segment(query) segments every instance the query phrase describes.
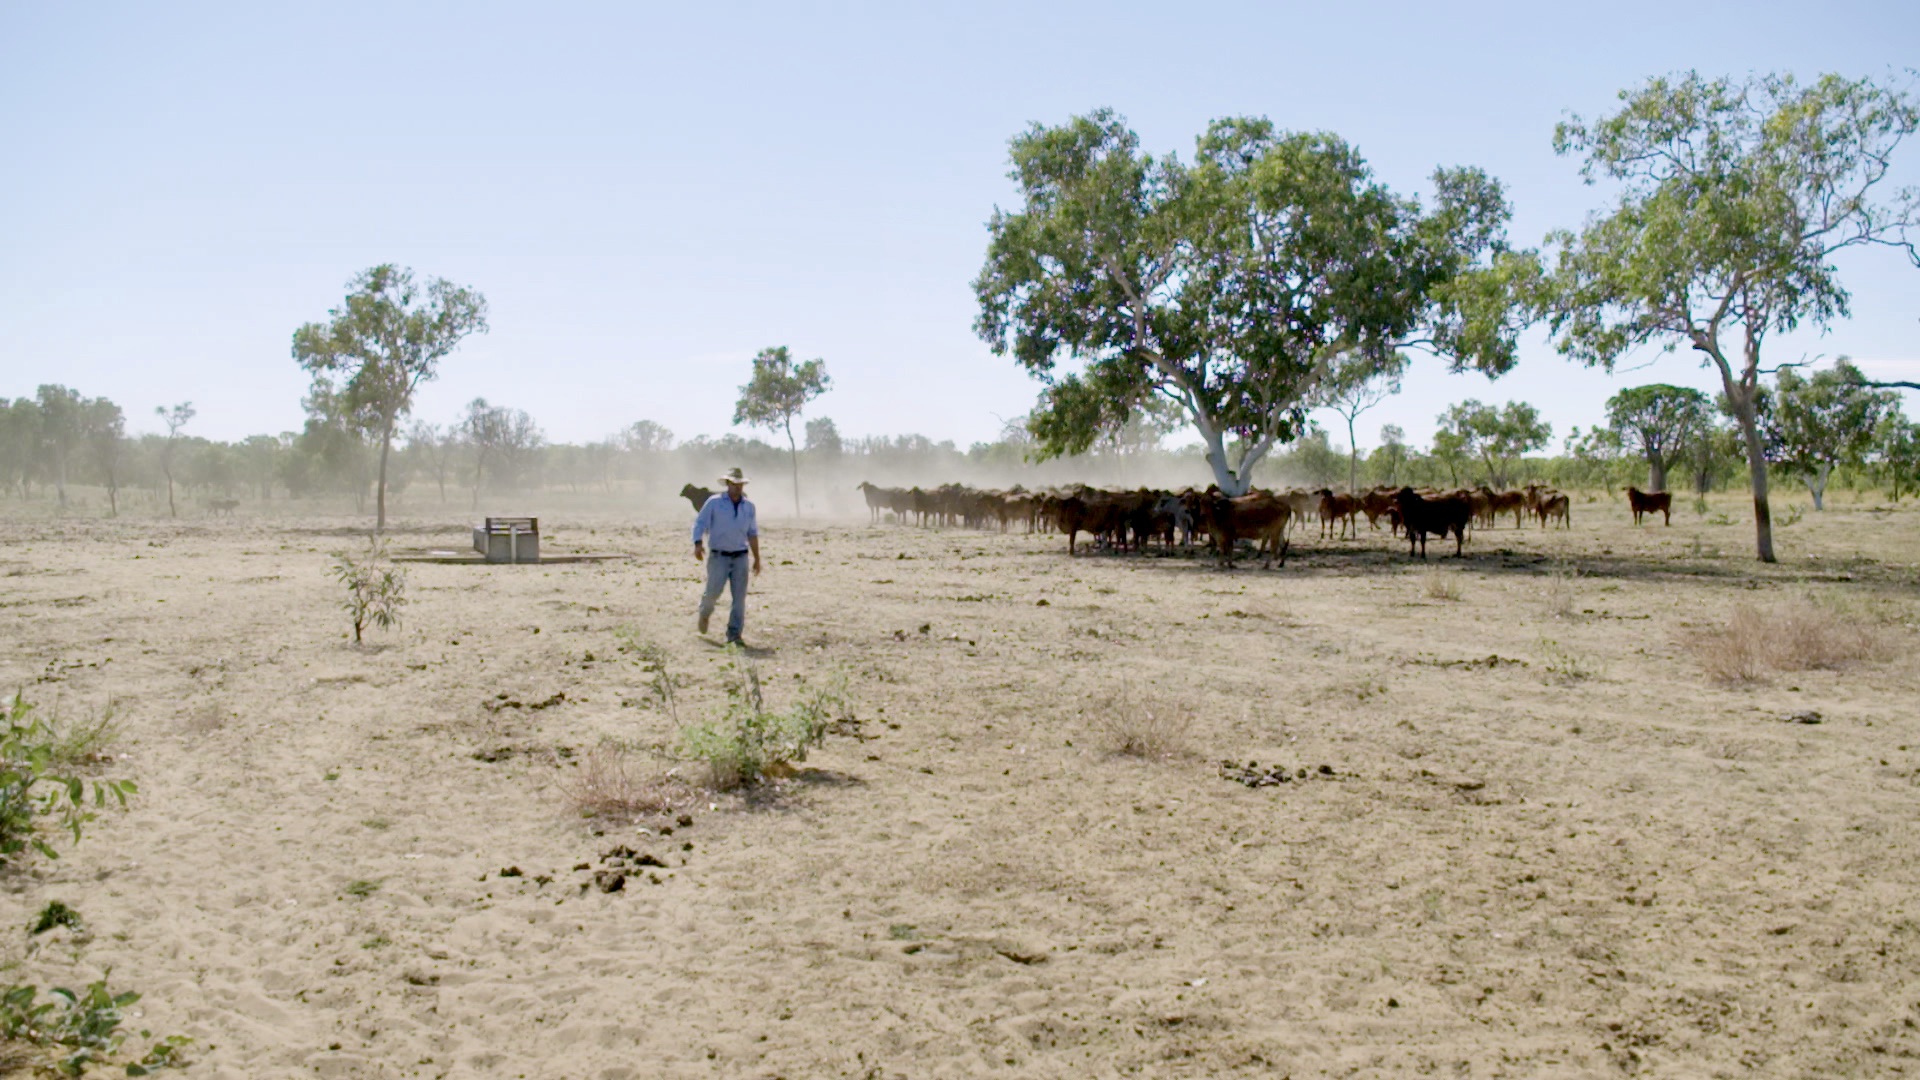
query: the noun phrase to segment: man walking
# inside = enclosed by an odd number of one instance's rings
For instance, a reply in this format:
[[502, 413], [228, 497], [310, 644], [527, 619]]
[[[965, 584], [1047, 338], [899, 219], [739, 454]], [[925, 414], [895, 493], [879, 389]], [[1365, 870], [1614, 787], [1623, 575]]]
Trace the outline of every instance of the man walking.
[[722, 587], [730, 587], [731, 604], [726, 633], [727, 644], [742, 644], [749, 573], [748, 556], [751, 552], [751, 573], [756, 576], [762, 571], [755, 505], [744, 497], [747, 479], [737, 466], [720, 478], [726, 490], [710, 497], [697, 513], [692, 532], [695, 559], [706, 561], [706, 583], [698, 614], [698, 632], [706, 634]]

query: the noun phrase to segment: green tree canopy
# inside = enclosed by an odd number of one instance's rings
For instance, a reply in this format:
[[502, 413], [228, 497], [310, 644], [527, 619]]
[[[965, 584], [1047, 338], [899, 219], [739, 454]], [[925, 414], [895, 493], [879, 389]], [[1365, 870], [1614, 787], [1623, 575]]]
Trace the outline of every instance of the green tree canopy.
[[1343, 419], [1347, 430], [1349, 459], [1348, 492], [1357, 491], [1359, 451], [1356, 432], [1357, 417], [1399, 392], [1408, 359], [1402, 352], [1384, 364], [1376, 363], [1365, 357], [1346, 352], [1334, 352], [1324, 358], [1315, 379], [1318, 385], [1314, 401], [1317, 405], [1333, 411]]
[[1495, 489], [1506, 488], [1517, 464], [1525, 454], [1546, 446], [1551, 437], [1552, 426], [1539, 418], [1537, 410], [1528, 404], [1517, 401], [1499, 409], [1470, 399], [1450, 407], [1436, 419], [1441, 429], [1455, 439], [1464, 453], [1480, 459], [1486, 470], [1486, 482]]
[[1882, 424], [1875, 453], [1879, 465], [1890, 485], [1890, 498], [1897, 503], [1905, 489], [1910, 491], [1920, 486], [1920, 425], [1907, 420], [1904, 415], [1897, 413]]
[[181, 430], [195, 417], [196, 411], [191, 402], [183, 402], [171, 407], [156, 406], [155, 413], [167, 429], [167, 435], [160, 448], [160, 463], [166, 480], [170, 517], [177, 517], [177, 509], [174, 498], [174, 473]]
[[473, 507], [477, 510], [483, 479], [491, 478], [496, 489], [514, 487], [524, 482], [530, 465], [537, 452], [545, 443], [544, 433], [527, 411], [501, 406], [490, 405], [485, 398], [476, 398], [468, 404], [466, 413], [459, 426], [460, 435], [470, 448], [473, 456]]
[[784, 430], [789, 442], [796, 516], [800, 511], [797, 446], [792, 425], [808, 403], [828, 390], [831, 382], [821, 358], [795, 363], [788, 348], [781, 346], [764, 349], [754, 358], [751, 380], [741, 387], [733, 422], [771, 430]]
[[1612, 429], [1623, 442], [1638, 446], [1649, 467], [1648, 491], [1659, 492], [1667, 490], [1667, 470], [1682, 454], [1686, 446], [1702, 435], [1712, 422], [1713, 402], [1700, 390], [1663, 384], [1651, 384], [1622, 390], [1607, 401], [1608, 418]]
[[37, 387], [36, 402], [40, 415], [38, 428], [40, 461], [45, 474], [55, 484], [59, 506], [66, 507], [69, 465], [76, 452], [84, 443], [85, 399], [76, 391], [62, 385], [45, 384]]
[[1399, 425], [1387, 424], [1381, 427], [1379, 435], [1379, 445], [1368, 455], [1367, 464], [1370, 476], [1374, 482], [1390, 485], [1398, 485], [1411, 456], [1411, 450], [1407, 444], [1404, 430]]
[[[1275, 447], [1302, 434], [1326, 353], [1339, 350], [1372, 367], [1387, 369], [1403, 348], [1420, 347], [1444, 356], [1452, 366], [1498, 374], [1512, 366], [1520, 312], [1516, 298], [1536, 275], [1534, 259], [1507, 250], [1503, 231], [1510, 212], [1499, 184], [1472, 167], [1438, 170], [1432, 211], [1378, 183], [1357, 150], [1330, 133], [1284, 133], [1262, 118], [1218, 119], [1198, 138], [1193, 164], [1146, 154], [1122, 117], [1103, 109], [1056, 127], [1036, 125], [1011, 140], [1011, 176], [1020, 186], [1022, 207], [992, 214], [986, 263], [974, 284], [979, 310], [975, 331], [999, 355], [1009, 354], [1047, 385], [1029, 423], [1044, 456], [1086, 452], [1101, 434], [1122, 426], [1154, 396], [1176, 403], [1200, 434], [1217, 484], [1233, 495], [1247, 490], [1253, 467]], [[1071, 358], [1082, 369], [1063, 373], [1057, 365]]]
[[387, 464], [399, 421], [410, 412], [418, 385], [435, 377], [438, 362], [470, 334], [487, 332], [487, 303], [480, 293], [435, 277], [421, 293], [410, 270], [383, 263], [358, 275], [347, 284], [349, 292], [342, 305], [329, 311], [329, 323], [306, 323], [293, 334], [292, 355], [314, 378], [314, 397], [331, 396], [359, 430], [378, 441], [380, 449], [377, 485], [376, 530], [384, 529], [386, 518]]
[[92, 464], [107, 487], [110, 501], [110, 514], [117, 516], [117, 493], [120, 480], [121, 462], [126, 445], [124, 416], [121, 407], [107, 398], [100, 397], [87, 400], [82, 411], [82, 438]]
[[1582, 174], [1590, 184], [1603, 179], [1620, 185], [1616, 203], [1580, 228], [1550, 236], [1561, 252], [1544, 296], [1559, 350], [1583, 363], [1611, 368], [1622, 355], [1646, 344], [1694, 349], [1720, 374], [1727, 405], [1743, 436], [1754, 502], [1758, 558], [1774, 562], [1764, 446], [1756, 411], [1766, 337], [1805, 325], [1823, 328], [1848, 313], [1849, 295], [1841, 285], [1834, 256], [1850, 246], [1895, 245], [1914, 255], [1909, 232], [1920, 218], [1920, 191], [1906, 189], [1884, 202], [1875, 199], [1898, 145], [1920, 126], [1920, 112], [1907, 94], [1830, 74], [1804, 85], [1785, 75], [1709, 80], [1689, 71], [1622, 93], [1620, 111], [1592, 123], [1576, 116], [1556, 129], [1555, 151], [1585, 156]]
[[826, 458], [838, 458], [843, 451], [843, 443], [833, 419], [826, 417], [819, 417], [805, 422], [805, 448], [810, 452]]
[[1862, 463], [1873, 448], [1881, 426], [1899, 410], [1897, 393], [1864, 388], [1857, 368], [1844, 356], [1833, 367], [1804, 378], [1792, 367], [1778, 371], [1770, 408], [1765, 418], [1774, 448], [1773, 456], [1784, 471], [1801, 477], [1812, 497], [1816, 511], [1824, 509], [1824, 493], [1829, 475], [1837, 465]]

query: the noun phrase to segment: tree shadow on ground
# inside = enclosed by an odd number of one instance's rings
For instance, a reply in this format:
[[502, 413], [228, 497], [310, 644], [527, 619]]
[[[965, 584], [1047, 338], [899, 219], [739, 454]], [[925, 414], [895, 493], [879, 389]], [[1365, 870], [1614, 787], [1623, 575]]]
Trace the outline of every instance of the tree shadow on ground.
[[790, 776], [754, 785], [741, 793], [744, 807], [753, 812], [792, 812], [799, 808], [799, 796], [816, 789], [835, 790], [858, 790], [870, 787], [868, 780], [852, 774], [824, 768], [802, 767]]
[[[1197, 543], [1191, 548], [1151, 548], [1141, 553], [1096, 549], [1071, 558], [1174, 574], [1202, 574], [1223, 578], [1246, 575], [1334, 578], [1368, 576], [1428, 568], [1453, 568], [1478, 573], [1538, 577], [1574, 572], [1583, 578], [1642, 582], [1691, 581], [1741, 587], [1851, 583], [1920, 592], [1920, 578], [1909, 567], [1887, 564], [1865, 555], [1821, 559], [1812, 557], [1767, 564], [1741, 556], [1599, 551], [1575, 548], [1556, 553], [1519, 549], [1506, 544], [1498, 531], [1483, 530], [1470, 535], [1463, 554], [1455, 556], [1452, 542], [1429, 542], [1428, 558], [1408, 555], [1401, 539], [1386, 547], [1381, 536], [1369, 543], [1350, 540], [1293, 540], [1285, 564], [1266, 568], [1252, 545], [1242, 544], [1233, 569], [1227, 570], [1210, 547]], [[1041, 552], [1068, 559], [1063, 545], [1057, 553]]]

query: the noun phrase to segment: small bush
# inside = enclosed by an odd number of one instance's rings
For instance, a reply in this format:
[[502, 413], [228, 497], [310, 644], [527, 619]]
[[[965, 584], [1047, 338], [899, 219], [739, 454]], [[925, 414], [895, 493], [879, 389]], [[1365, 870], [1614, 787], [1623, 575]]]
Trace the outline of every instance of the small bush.
[[1544, 680], [1565, 683], [1576, 683], [1599, 675], [1598, 667], [1579, 654], [1552, 640], [1542, 639], [1537, 644], [1540, 669]]
[[57, 768], [75, 769], [111, 761], [110, 749], [120, 740], [122, 731], [115, 704], [110, 699], [101, 710], [70, 719], [50, 712], [47, 725], [51, 742], [50, 764]]
[[849, 710], [842, 677], [811, 689], [787, 712], [768, 712], [757, 668], [743, 651], [736, 649], [722, 671], [727, 704], [720, 719], [683, 726], [679, 735], [682, 754], [707, 764], [713, 785], [723, 790], [756, 783], [765, 776], [805, 760], [809, 748], [822, 744], [830, 726], [847, 718]]
[[1803, 518], [1805, 514], [1805, 508], [1797, 504], [1791, 504], [1779, 515], [1773, 518], [1773, 525], [1782, 528], [1787, 528], [1798, 524]]
[[1454, 602], [1460, 601], [1463, 597], [1463, 591], [1453, 575], [1436, 570], [1430, 570], [1423, 573], [1423, 592], [1430, 599]]
[[648, 675], [648, 690], [675, 725], [679, 725], [678, 703], [668, 654], [664, 648], [643, 638], [637, 628], [631, 625], [623, 625], [613, 630], [617, 641], [616, 650], [632, 659]]
[[1569, 618], [1575, 613], [1575, 583], [1578, 578], [1578, 570], [1562, 563], [1554, 566], [1547, 579], [1543, 591], [1543, 596], [1548, 614], [1555, 618]]
[[79, 913], [60, 900], [55, 900], [48, 903], [29, 927], [29, 936], [35, 936], [49, 931], [57, 927], [64, 926], [77, 933], [83, 928]]
[[407, 602], [404, 593], [406, 581], [405, 571], [389, 562], [383, 542], [375, 539], [366, 555], [357, 559], [347, 552], [337, 555], [331, 572], [343, 585], [347, 593], [343, 606], [350, 616], [354, 644], [362, 644], [363, 630], [369, 626], [386, 629], [399, 625], [401, 610]]
[[661, 775], [635, 751], [617, 742], [607, 741], [587, 751], [576, 768], [559, 785], [581, 817], [620, 819], [670, 812], [693, 800], [686, 786], [669, 777]]
[[1729, 684], [1765, 682], [1773, 672], [1842, 668], [1852, 662], [1885, 658], [1892, 646], [1883, 630], [1866, 619], [1850, 616], [1829, 605], [1802, 598], [1764, 608], [1750, 603], [1737, 603], [1724, 624], [1691, 632], [1681, 642], [1713, 680]]
[[[126, 1009], [141, 998], [137, 992], [112, 993], [104, 978], [88, 985], [82, 993], [55, 986], [41, 1000], [39, 987], [31, 985], [10, 985], [0, 996], [0, 1038], [37, 1047], [58, 1048], [62, 1051], [52, 1064], [57, 1073], [80, 1077], [90, 1065], [108, 1063], [118, 1052], [127, 1035], [120, 1030]], [[172, 1036], [154, 1044], [142, 1059], [124, 1064], [126, 1076], [145, 1076], [157, 1069], [184, 1066], [181, 1051], [191, 1042], [183, 1036]], [[151, 1031], [140, 1031], [142, 1039], [152, 1038]]]
[[78, 842], [86, 824], [96, 818], [95, 809], [104, 808], [110, 795], [124, 807], [127, 796], [137, 790], [131, 780], [92, 780], [90, 808], [88, 796], [89, 783], [76, 775], [55, 773], [60, 737], [47, 723], [33, 716], [33, 706], [17, 694], [5, 705], [5, 730], [0, 732], [0, 864], [10, 863], [29, 847], [52, 859], [59, 855], [39, 833], [40, 818], [51, 817]]
[[1188, 735], [1192, 722], [1191, 712], [1171, 701], [1144, 697], [1136, 694], [1131, 686], [1123, 683], [1122, 687], [1095, 703], [1092, 716], [1110, 752], [1120, 755], [1157, 760], [1165, 760], [1189, 755]]

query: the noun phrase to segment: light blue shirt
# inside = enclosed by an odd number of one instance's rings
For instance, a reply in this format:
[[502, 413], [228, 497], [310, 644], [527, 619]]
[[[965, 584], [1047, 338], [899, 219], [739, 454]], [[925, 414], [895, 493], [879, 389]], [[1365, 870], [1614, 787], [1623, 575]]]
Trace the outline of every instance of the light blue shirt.
[[699, 544], [705, 538], [710, 551], [746, 551], [749, 547], [749, 540], [758, 536], [756, 513], [754, 504], [743, 496], [736, 505], [723, 491], [710, 497], [696, 516], [692, 531], [693, 542]]

